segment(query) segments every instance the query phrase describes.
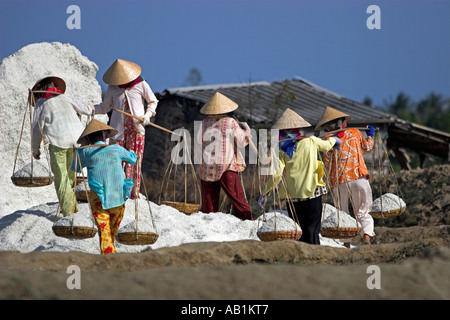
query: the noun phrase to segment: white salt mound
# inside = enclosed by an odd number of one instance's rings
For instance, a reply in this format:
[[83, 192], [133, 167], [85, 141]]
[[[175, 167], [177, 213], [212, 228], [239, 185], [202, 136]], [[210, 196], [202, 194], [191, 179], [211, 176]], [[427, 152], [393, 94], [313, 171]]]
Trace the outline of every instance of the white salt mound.
[[258, 232], [287, 231], [301, 230], [300, 226], [289, 217], [284, 214], [277, 212], [275, 213], [271, 212], [269, 213], [265, 213], [265, 221], [262, 219], [262, 215], [260, 218], [263, 223], [261, 227], [258, 230]]
[[141, 220], [139, 218], [136, 224], [136, 221], [133, 221], [124, 226], [120, 228], [118, 232], [121, 233], [132, 232], [136, 232], [136, 225], [137, 227], [138, 232], [149, 232], [156, 233], [156, 231], [151, 220], [149, 219], [145, 219]]
[[16, 171], [13, 175], [13, 177], [18, 178], [27, 177], [31, 177], [31, 174], [33, 174], [33, 177], [47, 177], [52, 176], [53, 178], [53, 175], [48, 165], [44, 165], [43, 163], [37, 161], [33, 161], [33, 168], [31, 167], [32, 163], [31, 162], [26, 165], [20, 169]]
[[[339, 209], [339, 218], [338, 215], [338, 210], [333, 206], [329, 204], [324, 204], [323, 211], [323, 219], [321, 223], [322, 228], [345, 227], [351, 227], [349, 228], [357, 227], [357, 223], [355, 219], [351, 216], [345, 212]], [[358, 225], [359, 227], [359, 222]]]
[[[15, 186], [10, 179], [14, 169], [14, 164], [25, 112], [27, 116], [23, 130], [23, 135], [18, 150], [16, 169], [24, 166], [31, 160], [30, 143], [31, 143], [29, 113], [27, 105], [28, 90], [32, 88], [38, 80], [51, 75], [61, 77], [66, 83], [66, 93], [71, 94], [84, 104], [101, 102], [101, 88], [96, 78], [98, 66], [86, 57], [74, 46], [57, 42], [43, 42], [26, 45], [16, 52], [0, 61], [0, 161], [2, 165], [0, 172], [0, 217], [4, 215], [20, 209], [24, 210], [33, 206], [49, 202], [57, 201], [54, 185], [29, 188], [24, 192], [21, 187]], [[40, 162], [47, 166], [47, 160], [45, 156], [41, 156], [41, 160], [33, 161], [35, 165]], [[107, 115], [95, 115], [96, 119], [106, 123]], [[82, 116], [82, 124], [86, 123], [88, 117]], [[44, 155], [43, 145], [40, 152]], [[16, 196], [23, 192], [23, 197]]]
[[91, 214], [86, 204], [79, 204], [79, 212], [66, 216], [62, 216], [53, 224], [56, 226], [69, 226], [90, 227], [95, 227], [95, 223]]
[[373, 201], [372, 208], [371, 212], [387, 212], [405, 207], [406, 207], [406, 204], [403, 200], [403, 199], [396, 195], [391, 193], [387, 193]]

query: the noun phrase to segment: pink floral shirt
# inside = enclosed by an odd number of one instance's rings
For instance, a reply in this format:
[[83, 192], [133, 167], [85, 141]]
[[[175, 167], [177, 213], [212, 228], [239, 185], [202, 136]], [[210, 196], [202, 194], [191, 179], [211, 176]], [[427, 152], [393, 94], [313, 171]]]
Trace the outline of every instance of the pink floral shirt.
[[230, 117], [224, 116], [209, 116], [202, 121], [202, 127], [197, 136], [197, 141], [202, 144], [202, 160], [199, 169], [199, 175], [202, 180], [207, 181], [219, 181], [224, 172], [230, 170], [236, 172], [240, 172], [246, 169], [245, 161], [239, 149], [247, 146], [248, 142], [247, 138], [251, 139], [250, 130], [244, 131], [236, 120]]

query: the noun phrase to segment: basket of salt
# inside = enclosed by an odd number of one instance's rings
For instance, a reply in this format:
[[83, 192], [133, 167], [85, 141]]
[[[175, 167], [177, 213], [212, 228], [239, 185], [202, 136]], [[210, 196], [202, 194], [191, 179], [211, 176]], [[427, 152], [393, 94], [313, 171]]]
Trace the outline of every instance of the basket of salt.
[[48, 168], [41, 163], [37, 161], [29, 163], [19, 170], [15, 172], [11, 177], [13, 184], [20, 187], [35, 187], [46, 186], [52, 184], [54, 180], [54, 176]]
[[403, 213], [406, 209], [406, 203], [398, 196], [394, 194], [390, 193], [386, 193], [380, 197], [375, 200], [372, 205], [372, 209], [370, 213], [374, 218], [378, 218], [391, 217], [399, 215]]
[[157, 240], [159, 236], [155, 231], [152, 221], [149, 219], [145, 219], [143, 220], [139, 220], [139, 226], [137, 227], [136, 221], [132, 221], [120, 229], [117, 235], [116, 240], [120, 243], [127, 245], [149, 245], [154, 244]]
[[59, 219], [53, 224], [52, 229], [55, 235], [66, 238], [73, 239], [85, 239], [94, 237], [97, 233], [97, 229], [94, 224], [93, 220], [83, 213], [78, 212], [73, 214], [63, 217]]
[[196, 204], [180, 202], [170, 201], [160, 201], [160, 205], [165, 205], [170, 206], [176, 209], [181, 212], [185, 213], [186, 214], [190, 214], [194, 213], [199, 212], [201, 208], [200, 204]]
[[81, 181], [79, 184], [77, 181], [77, 184], [74, 190], [75, 195], [77, 200], [85, 202], [88, 202], [87, 196], [87, 192], [88, 194], [90, 190], [88, 183], [81, 180]]
[[300, 226], [287, 216], [283, 214], [278, 212], [275, 215], [271, 212], [264, 215], [265, 220], [260, 228], [258, 229], [257, 234], [258, 238], [262, 241], [266, 241], [287, 240], [287, 239], [294, 240], [298, 240], [301, 236], [302, 232]]
[[326, 203], [323, 208], [323, 219], [321, 223], [321, 235], [328, 238], [339, 239], [343, 239], [352, 238], [360, 234], [362, 229], [361, 228], [355, 219], [348, 214], [343, 211], [339, 210], [339, 211], [334, 207]]

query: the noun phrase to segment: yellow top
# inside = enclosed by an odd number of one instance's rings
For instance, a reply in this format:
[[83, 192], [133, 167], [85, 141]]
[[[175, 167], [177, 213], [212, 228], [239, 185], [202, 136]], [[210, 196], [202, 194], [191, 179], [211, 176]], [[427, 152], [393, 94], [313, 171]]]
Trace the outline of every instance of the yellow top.
[[271, 165], [278, 165], [276, 173], [269, 178], [264, 188], [263, 194], [269, 193], [276, 186], [280, 183], [283, 173], [286, 183], [287, 193], [283, 183], [279, 188], [280, 197], [285, 199], [287, 195], [291, 198], [307, 199], [314, 195], [315, 189], [326, 184], [322, 180], [324, 172], [324, 167], [323, 162], [318, 160], [318, 152], [326, 152], [332, 149], [336, 141], [333, 137], [323, 140], [314, 136], [309, 137], [301, 140], [296, 143], [296, 152], [295, 150], [291, 159], [284, 152], [280, 150], [277, 163]]

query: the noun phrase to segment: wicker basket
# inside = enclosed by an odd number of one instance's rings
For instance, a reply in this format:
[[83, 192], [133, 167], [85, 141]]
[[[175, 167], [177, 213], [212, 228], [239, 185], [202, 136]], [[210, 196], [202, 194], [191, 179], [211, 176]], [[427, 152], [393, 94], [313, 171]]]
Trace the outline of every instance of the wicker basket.
[[362, 229], [359, 227], [329, 227], [325, 228], [321, 228], [320, 232], [322, 236], [329, 238], [338, 239], [342, 239], [351, 238], [355, 237], [360, 234]]
[[370, 215], [375, 218], [381, 218], [392, 217], [397, 216], [405, 212], [406, 208], [406, 206], [403, 207], [398, 209], [382, 212], [370, 212]]
[[180, 202], [166, 201], [162, 201], [161, 200], [160, 205], [165, 205], [170, 206], [176, 209], [181, 212], [185, 213], [186, 214], [191, 214], [200, 211], [201, 207], [200, 204], [195, 204]]
[[55, 224], [52, 228], [56, 236], [72, 239], [85, 239], [94, 237], [97, 231], [97, 229], [93, 227], [70, 226], [69, 226], [55, 226]]
[[28, 177], [16, 177], [12, 176], [11, 179], [14, 185], [21, 187], [34, 187], [47, 186], [53, 183], [54, 179], [54, 177], [48, 177], [50, 176], [42, 177], [32, 177], [34, 178]]
[[261, 232], [257, 232], [257, 234], [258, 238], [262, 241], [268, 241], [285, 240], [289, 240], [287, 239], [293, 240], [297, 240], [301, 237], [302, 231], [300, 230], [294, 230], [290, 231], [275, 231]]
[[119, 232], [116, 239], [118, 242], [127, 245], [149, 245], [154, 244], [157, 240], [159, 236], [158, 234], [150, 232]]

